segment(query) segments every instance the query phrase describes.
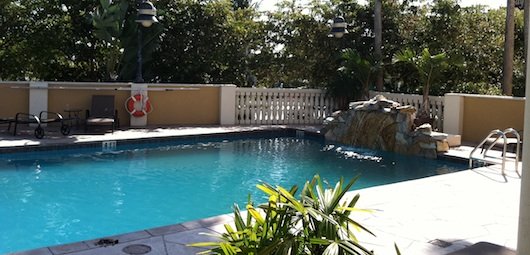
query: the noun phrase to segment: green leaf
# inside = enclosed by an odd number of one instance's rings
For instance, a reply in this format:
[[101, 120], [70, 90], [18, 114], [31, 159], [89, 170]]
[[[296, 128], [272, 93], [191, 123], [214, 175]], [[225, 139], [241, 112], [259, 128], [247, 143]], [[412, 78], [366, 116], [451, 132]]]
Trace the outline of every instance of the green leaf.
[[111, 3], [111, 1], [109, 0], [100, 0], [100, 5], [101, 5], [103, 9], [108, 9]]
[[329, 244], [326, 248], [322, 254], [323, 255], [339, 255], [339, 244], [335, 242]]
[[219, 243], [217, 242], [197, 242], [199, 243], [186, 244], [186, 246], [195, 247], [215, 247], [219, 246]]
[[397, 255], [401, 255], [401, 253], [396, 243], [394, 243], [394, 247]]
[[264, 219], [261, 215], [253, 206], [249, 205], [247, 205], [247, 209], [248, 213], [250, 213], [255, 220], [261, 225], [265, 224], [265, 220]]

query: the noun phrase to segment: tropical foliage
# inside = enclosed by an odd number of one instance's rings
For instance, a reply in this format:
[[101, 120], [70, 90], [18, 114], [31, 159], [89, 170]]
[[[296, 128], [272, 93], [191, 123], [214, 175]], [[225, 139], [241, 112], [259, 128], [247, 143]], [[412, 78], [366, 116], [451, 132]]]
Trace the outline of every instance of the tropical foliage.
[[376, 63], [376, 61], [367, 58], [363, 58], [360, 54], [355, 51], [351, 49], [346, 49], [342, 55], [343, 61], [342, 66], [337, 70], [343, 75], [351, 78], [356, 80], [361, 86], [361, 94], [363, 98], [367, 99], [369, 90], [373, 82], [375, 76], [380, 67]]
[[412, 67], [412, 73], [421, 83], [423, 94], [422, 108], [419, 112], [419, 116], [427, 118], [430, 117], [429, 96], [431, 86], [441, 81], [443, 71], [448, 65], [448, 59], [446, 53], [440, 53], [432, 56], [428, 48], [424, 48], [421, 53], [418, 54], [414, 51], [408, 48], [396, 53], [393, 60], [393, 63], [404, 63]]
[[[308, 1], [303, 7], [298, 0], [283, 0], [275, 11], [261, 12], [257, 9], [259, 1], [241, 0], [158, 0], [153, 3], [157, 6], [160, 23], [151, 28], [142, 30], [145, 40], [141, 43], [144, 54], [144, 78], [151, 82], [233, 83], [239, 86], [254, 86], [272, 87], [280, 83], [287, 87], [344, 88], [352, 98], [364, 96], [360, 84], [344, 76], [348, 63], [340, 60], [343, 50], [351, 49], [368, 61], [373, 56], [373, 0], [364, 5], [357, 0]], [[137, 26], [134, 22], [136, 0], [63, 1], [21, 0], [0, 0], [0, 80], [132, 81], [136, 69]], [[385, 72], [385, 90], [389, 91], [422, 94], [423, 82], [417, 77], [404, 75], [410, 68], [392, 64], [394, 54], [407, 48], [419, 53], [426, 48], [431, 52], [444, 53], [451, 59], [457, 60], [462, 65], [450, 65], [441, 72], [440, 84], [430, 88], [430, 93], [436, 95], [466, 89], [462, 84], [480, 84], [484, 91], [496, 92], [501, 82], [504, 27], [506, 12], [502, 9], [486, 9], [480, 6], [461, 7], [456, 0], [383, 0], [383, 61], [381, 66]], [[517, 95], [524, 95], [523, 62], [523, 18], [521, 10], [516, 11], [514, 91]], [[348, 33], [341, 39], [328, 38], [329, 20], [340, 14], [349, 22]]]
[[323, 254], [329, 255], [340, 254], [372, 254], [372, 252], [360, 244], [354, 234], [358, 230], [372, 233], [350, 217], [353, 212], [364, 211], [355, 207], [359, 198], [358, 194], [349, 198], [346, 193], [358, 178], [353, 179], [345, 185], [342, 179], [332, 188], [326, 188], [317, 174], [311, 181], [306, 183], [301, 192], [300, 198], [296, 198], [297, 187], [293, 186], [290, 190], [280, 187], [274, 187], [266, 183], [256, 186], [268, 196], [268, 202], [257, 207], [256, 208], [250, 200], [246, 207], [248, 213], [244, 217], [236, 204], [234, 208], [234, 228], [229, 224], [225, 225], [226, 233], [219, 236], [220, 242], [193, 243], [192, 246], [203, 246], [214, 247], [203, 253], [218, 254]]

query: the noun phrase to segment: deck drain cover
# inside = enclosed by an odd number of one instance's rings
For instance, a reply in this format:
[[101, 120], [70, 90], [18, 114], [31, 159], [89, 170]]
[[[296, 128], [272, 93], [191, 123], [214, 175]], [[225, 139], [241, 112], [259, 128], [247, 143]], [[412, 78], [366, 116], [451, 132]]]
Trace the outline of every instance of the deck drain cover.
[[440, 246], [438, 247], [445, 248], [451, 246], [452, 244], [453, 243], [449, 242], [443, 240], [437, 239], [435, 239], [428, 242], [429, 243], [433, 245]]
[[129, 245], [123, 248], [122, 251], [125, 253], [133, 255], [140, 255], [149, 253], [152, 250], [150, 246], [142, 244], [132, 244], [134, 245]]

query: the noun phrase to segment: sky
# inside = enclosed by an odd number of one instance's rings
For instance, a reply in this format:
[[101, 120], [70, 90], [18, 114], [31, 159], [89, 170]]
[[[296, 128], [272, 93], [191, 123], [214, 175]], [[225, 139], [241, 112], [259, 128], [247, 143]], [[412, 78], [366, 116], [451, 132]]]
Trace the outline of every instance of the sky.
[[[494, 8], [505, 7], [508, 1], [504, 0], [460, 0], [459, 2], [461, 6], [468, 6], [475, 5], [479, 4], [489, 6], [487, 7]], [[261, 0], [260, 9], [261, 10], [274, 10], [275, 4], [280, 1], [278, 0]], [[260, 2], [259, 0], [255, 2]], [[362, 2], [362, 0], [361, 1], [358, 2]]]

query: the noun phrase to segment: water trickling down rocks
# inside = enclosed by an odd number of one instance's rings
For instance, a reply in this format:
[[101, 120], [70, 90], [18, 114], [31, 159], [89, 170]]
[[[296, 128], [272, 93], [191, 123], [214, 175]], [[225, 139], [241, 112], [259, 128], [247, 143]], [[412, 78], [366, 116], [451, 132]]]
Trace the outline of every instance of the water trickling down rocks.
[[390, 151], [403, 154], [418, 155], [430, 158], [436, 158], [438, 152], [447, 151], [448, 147], [447, 142], [447, 135], [442, 133], [433, 132], [430, 124], [426, 124], [416, 127], [413, 121], [417, 110], [412, 106], [402, 106], [398, 103], [385, 98], [384, 96], [379, 95], [369, 100], [350, 103], [349, 110], [336, 112], [330, 117], [326, 119], [323, 131], [327, 140], [350, 145], [379, 150]]

